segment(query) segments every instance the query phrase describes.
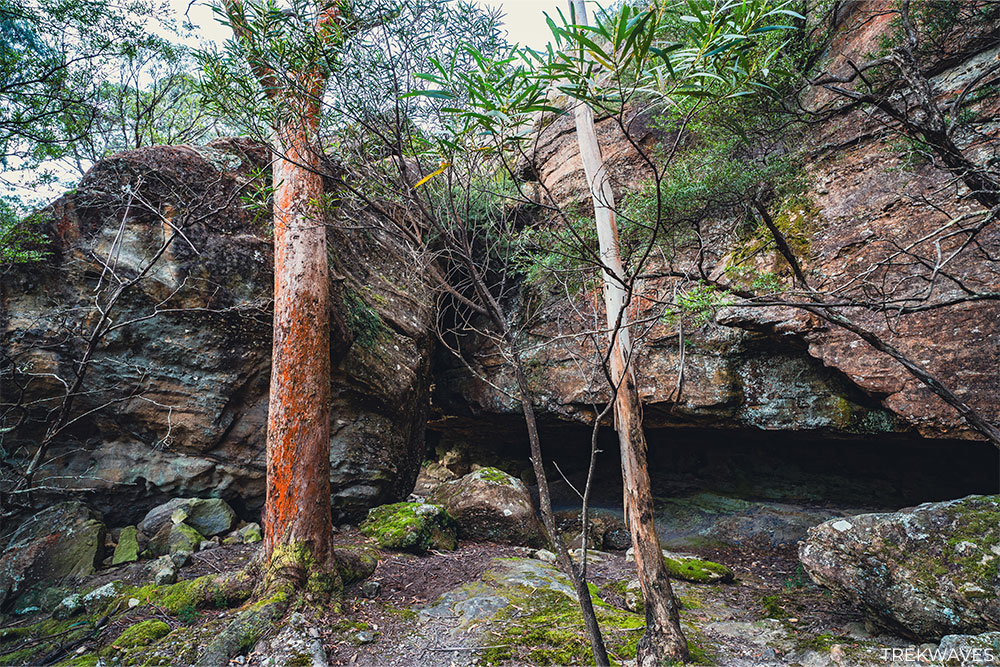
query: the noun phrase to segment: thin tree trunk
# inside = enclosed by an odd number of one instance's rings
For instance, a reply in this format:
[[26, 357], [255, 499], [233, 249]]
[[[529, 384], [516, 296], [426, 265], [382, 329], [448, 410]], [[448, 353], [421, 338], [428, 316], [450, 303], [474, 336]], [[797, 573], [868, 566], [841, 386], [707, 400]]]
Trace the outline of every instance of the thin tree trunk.
[[[318, 109], [310, 106], [293, 124], [278, 130], [281, 154], [274, 166], [274, 326], [267, 441], [267, 486], [264, 519], [265, 526], [264, 559], [276, 569], [331, 568], [333, 557], [330, 500], [330, 399], [329, 284], [326, 231], [319, 205], [323, 191], [318, 168], [318, 155], [311, 144], [318, 128]], [[279, 572], [275, 575], [301, 577], [303, 572]]]
[[556, 553], [560, 569], [570, 578], [577, 596], [586, 631], [596, 664], [601, 667], [611, 665], [586, 581], [571, 557], [565, 544], [557, 531], [552, 508], [550, 492], [545, 474], [539, 435], [529, 387], [517, 343], [511, 331], [502, 308], [489, 290], [484, 279], [472, 259], [472, 253], [468, 243], [456, 241], [457, 249], [472, 280], [473, 287], [486, 314], [502, 334], [504, 344], [508, 350], [515, 375], [529, 440], [531, 462], [538, 486], [540, 511], [543, 525]]
[[[579, 103], [575, 111], [577, 136], [581, 155], [594, 206], [604, 285], [603, 291], [611, 346], [610, 367], [615, 394], [615, 420], [620, 444], [624, 485], [624, 508], [633, 543], [638, 576], [645, 603], [647, 629], [638, 646], [638, 664], [642, 667], [662, 664], [665, 660], [686, 660], [688, 655], [687, 643], [680, 626], [677, 604], [671, 587], [654, 522], [654, 509], [647, 460], [647, 446], [642, 426], [642, 408], [631, 363], [632, 352], [626, 307], [629, 295], [623, 283], [624, 275], [620, 255], [614, 209], [614, 196], [602, 157], [594, 123], [593, 111], [588, 105]], [[570, 0], [578, 24], [587, 24], [587, 14], [582, 0]]]
[[590, 642], [596, 665], [601, 666], [610, 665], [606, 649], [586, 581], [580, 570], [572, 559], [565, 544], [556, 529], [549, 490], [544, 469], [539, 437], [530, 392], [518, 351], [508, 331], [507, 340], [512, 358], [531, 449], [531, 461], [539, 489], [539, 501], [543, 522], [557, 555], [560, 568], [570, 577], [578, 597], [587, 635]]

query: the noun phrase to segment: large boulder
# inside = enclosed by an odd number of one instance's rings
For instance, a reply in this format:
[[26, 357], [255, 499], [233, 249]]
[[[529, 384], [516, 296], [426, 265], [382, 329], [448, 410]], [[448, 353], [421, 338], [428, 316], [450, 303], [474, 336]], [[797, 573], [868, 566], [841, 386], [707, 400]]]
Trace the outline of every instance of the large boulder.
[[[51, 445], [37, 476], [66, 491], [48, 493], [65, 500], [86, 488], [88, 501], [116, 525], [136, 524], [150, 508], [172, 497], [219, 496], [249, 517], [262, 507], [265, 497], [265, 443], [271, 348], [273, 257], [269, 218], [246, 206], [243, 193], [252, 192], [271, 159], [268, 147], [230, 138], [204, 146], [149, 146], [98, 161], [77, 187], [37, 215], [46, 260], [6, 269], [0, 284], [0, 357], [0, 386], [18, 386], [26, 409], [17, 429], [4, 435], [6, 451], [31, 457], [77, 363], [96, 320], [95, 291], [109, 284], [104, 261], [112, 255], [118, 277], [142, 276], [117, 302], [110, 316], [121, 325], [96, 342], [70, 424]], [[404, 241], [379, 229], [380, 223], [360, 211], [351, 226], [330, 225], [331, 293], [331, 492], [336, 520], [362, 519], [370, 506], [402, 500], [410, 493], [422, 458], [436, 305], [421, 259]], [[164, 253], [157, 251], [175, 233]]]
[[430, 500], [443, 506], [458, 523], [461, 537], [472, 540], [497, 542], [538, 547], [546, 545], [543, 529], [538, 519], [528, 491], [522, 482], [503, 471], [493, 467], [485, 467], [470, 473], [457, 480], [443, 484], [436, 489]]
[[970, 496], [958, 500], [926, 504], [892, 513], [868, 514], [829, 521], [810, 529], [807, 540], [800, 545], [799, 556], [806, 571], [814, 581], [858, 603], [877, 625], [918, 640], [937, 640], [947, 634], [974, 634], [1000, 629], [1000, 600], [996, 593], [1000, 585], [1000, 496]]
[[149, 511], [137, 527], [146, 535], [155, 535], [165, 524], [170, 523], [176, 514], [182, 522], [190, 526], [207, 538], [230, 531], [237, 522], [237, 515], [224, 500], [217, 498], [202, 499], [198, 498], [177, 498], [156, 507]]
[[102, 560], [106, 529], [98, 513], [79, 502], [63, 502], [49, 507], [31, 517], [12, 534], [6, 549], [0, 557], [0, 612], [9, 609], [17, 598], [44, 582], [92, 574]]

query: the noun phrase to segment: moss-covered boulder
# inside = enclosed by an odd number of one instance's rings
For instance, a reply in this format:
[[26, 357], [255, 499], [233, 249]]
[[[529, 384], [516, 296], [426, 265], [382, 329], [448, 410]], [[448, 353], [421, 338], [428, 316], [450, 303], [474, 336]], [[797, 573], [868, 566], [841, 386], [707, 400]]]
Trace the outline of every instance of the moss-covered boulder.
[[0, 560], [0, 612], [12, 607], [16, 599], [27, 591], [40, 587], [44, 582], [93, 573], [102, 560], [106, 529], [99, 514], [79, 502], [64, 502], [51, 506], [29, 518], [13, 534]]
[[522, 482], [498, 468], [485, 467], [468, 474], [457, 480], [443, 484], [437, 488], [430, 500], [444, 507], [458, 523], [460, 534], [465, 539], [539, 547], [547, 545], [542, 526], [538, 519], [528, 491]]
[[112, 565], [118, 565], [137, 561], [139, 556], [138, 532], [136, 526], [128, 526], [121, 531], [112, 559]]
[[832, 520], [810, 529], [807, 540], [800, 545], [799, 558], [812, 580], [858, 603], [876, 625], [921, 641], [935, 641], [948, 634], [976, 634], [1000, 629], [1000, 501], [1000, 496], [970, 496], [958, 500], [925, 504], [898, 512], [861, 515]]
[[158, 556], [183, 552], [195, 553], [204, 537], [196, 530], [185, 523], [168, 523], [163, 525], [150, 541], [149, 548], [152, 553]]
[[210, 537], [229, 532], [237, 522], [237, 516], [230, 506], [223, 500], [218, 498], [177, 498], [156, 507], [149, 511], [137, 527], [147, 535], [155, 535], [168, 523], [184, 523], [193, 528], [206, 537]]
[[345, 585], [368, 579], [374, 573], [379, 561], [379, 555], [377, 550], [362, 546], [343, 546], [336, 549], [338, 571]]
[[733, 581], [734, 575], [732, 571], [724, 565], [715, 562], [677, 554], [671, 554], [664, 557], [668, 574], [673, 578], [696, 583], [725, 583]]
[[388, 549], [411, 551], [419, 553], [432, 549], [441, 550], [454, 550], [457, 545], [457, 525], [454, 520], [443, 507], [432, 504], [409, 502], [402, 502], [377, 507], [370, 510], [368, 517], [360, 526], [363, 534], [376, 540], [380, 547]]
[[216, 608], [233, 606], [246, 600], [252, 591], [254, 583], [241, 572], [238, 576], [208, 575], [167, 585], [150, 585], [125, 590], [119, 598], [127, 601], [134, 598], [141, 604], [149, 604], [173, 614], [177, 614], [198, 608], [211, 607]]

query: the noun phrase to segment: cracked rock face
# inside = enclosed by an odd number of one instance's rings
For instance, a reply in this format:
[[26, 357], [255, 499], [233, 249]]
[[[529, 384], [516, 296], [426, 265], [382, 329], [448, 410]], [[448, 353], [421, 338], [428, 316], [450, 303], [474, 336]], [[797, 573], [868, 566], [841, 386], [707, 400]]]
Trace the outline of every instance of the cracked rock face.
[[936, 641], [949, 634], [973, 634], [1000, 629], [1000, 603], [995, 594], [1000, 582], [1000, 496], [970, 496], [959, 500], [927, 504], [893, 513], [867, 514], [829, 521], [810, 529], [806, 540], [800, 544], [799, 555], [805, 570], [814, 581], [858, 603], [876, 624], [914, 639]]
[[[7, 612], [14, 601], [28, 593], [41, 593], [38, 589], [43, 582], [92, 574], [102, 560], [106, 530], [99, 514], [79, 502], [65, 502], [50, 506], [23, 522], [13, 534], [7, 547], [0, 557], [0, 611]], [[21, 602], [22, 607], [31, 606], [35, 601]]]
[[[146, 511], [170, 497], [221, 497], [250, 520], [264, 502], [265, 440], [271, 345], [272, 254], [268, 220], [246, 206], [242, 196], [255, 188], [258, 171], [270, 158], [262, 147], [240, 140], [219, 140], [206, 147], [153, 147], [114, 156], [98, 163], [72, 191], [41, 213], [49, 256], [45, 262], [9, 271], [0, 282], [0, 343], [5, 401], [12, 399], [8, 386], [29, 409], [13, 438], [17, 455], [29, 457], [74, 375], [74, 363], [87, 354], [92, 333], [101, 318], [94, 305], [96, 293], [106, 305], [119, 285], [128, 284], [108, 314], [114, 326], [93, 345], [83, 382], [72, 407], [73, 422], [50, 447], [51, 461], [35, 476], [38, 484], [88, 492], [88, 502], [117, 524], [136, 523]], [[401, 499], [410, 491], [421, 460], [434, 310], [415, 253], [390, 237], [330, 227], [333, 304], [333, 397], [331, 451], [333, 500], [337, 520], [362, 517], [369, 506]]]

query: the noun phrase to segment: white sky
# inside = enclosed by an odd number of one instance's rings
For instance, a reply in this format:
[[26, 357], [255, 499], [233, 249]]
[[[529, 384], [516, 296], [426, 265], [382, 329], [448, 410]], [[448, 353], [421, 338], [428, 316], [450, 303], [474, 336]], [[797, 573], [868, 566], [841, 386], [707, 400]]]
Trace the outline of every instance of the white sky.
[[557, 10], [561, 9], [565, 14], [568, 10], [568, 2], [564, 0], [476, 0], [480, 4], [492, 7], [501, 7], [505, 15], [504, 23], [509, 35], [509, 41], [514, 42], [537, 49], [542, 49], [551, 38], [551, 34], [545, 21], [544, 12], [548, 14], [558, 21], [557, 16]]
[[[566, 12], [568, 8], [567, 0], [476, 0], [480, 5], [502, 8], [505, 15], [504, 23], [509, 35], [509, 41], [536, 48], [543, 48], [551, 36], [544, 17], [546, 12], [555, 17], [558, 8]], [[229, 36], [227, 28], [217, 23], [207, 3], [200, 1], [190, 5], [190, 0], [170, 0], [171, 5], [179, 17], [187, 10], [187, 16], [197, 27], [195, 31], [201, 39], [207, 39], [221, 42]]]

